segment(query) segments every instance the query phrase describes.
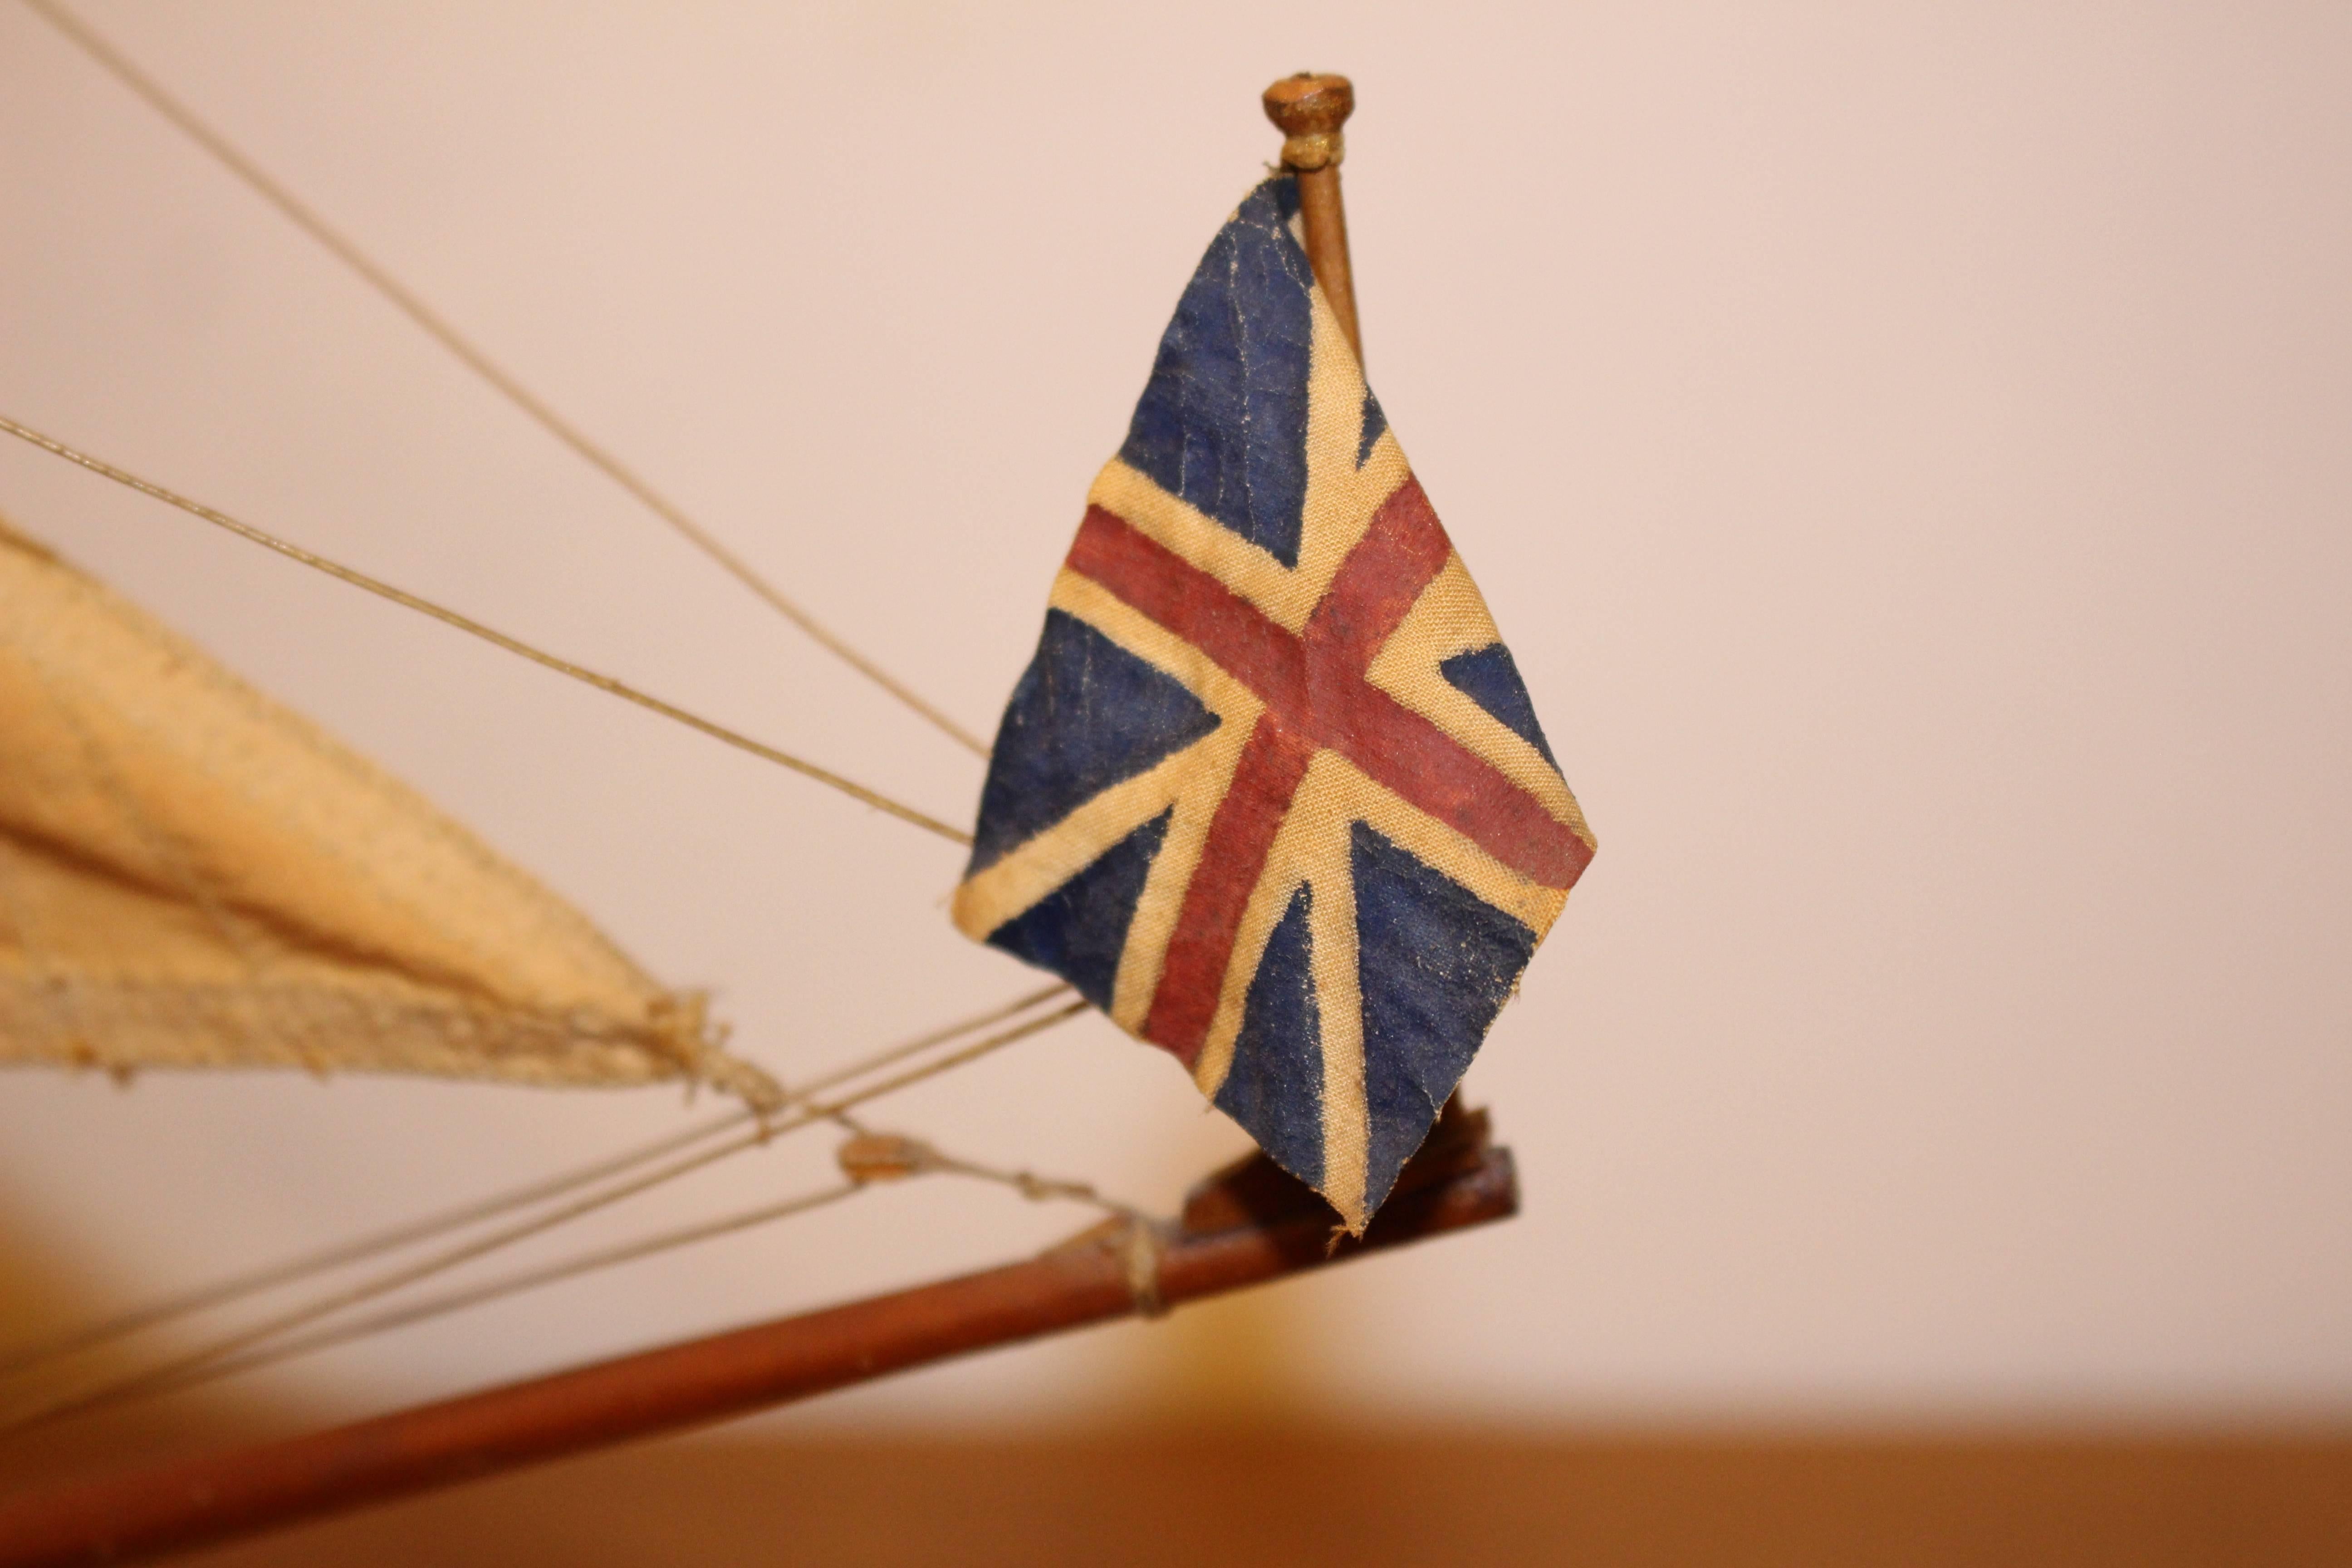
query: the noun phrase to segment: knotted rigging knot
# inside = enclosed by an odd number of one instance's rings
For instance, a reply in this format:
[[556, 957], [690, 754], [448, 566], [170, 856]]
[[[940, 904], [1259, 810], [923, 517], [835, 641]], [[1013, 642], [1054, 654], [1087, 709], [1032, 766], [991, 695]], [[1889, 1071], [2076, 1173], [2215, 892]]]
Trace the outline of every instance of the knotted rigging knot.
[[1148, 1319], [1164, 1316], [1170, 1310], [1161, 1293], [1160, 1274], [1162, 1248], [1160, 1227], [1143, 1215], [1130, 1213], [1119, 1216], [1115, 1240], [1125, 1269], [1126, 1282], [1138, 1315]]

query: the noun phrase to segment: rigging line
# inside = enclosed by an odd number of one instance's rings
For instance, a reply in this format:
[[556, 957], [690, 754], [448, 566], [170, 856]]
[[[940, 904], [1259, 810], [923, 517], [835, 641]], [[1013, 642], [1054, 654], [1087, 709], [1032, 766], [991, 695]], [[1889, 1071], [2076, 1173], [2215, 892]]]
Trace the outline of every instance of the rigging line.
[[1052, 1012], [1032, 1019], [949, 1055], [824, 1105], [810, 1107], [806, 1114], [809, 1120], [829, 1120], [856, 1106], [980, 1058], [1008, 1044], [1064, 1022], [1087, 1010], [1092, 1004], [1081, 998]]
[[794, 1092], [795, 1100], [862, 1076], [969, 1032], [1014, 1016], [1071, 989], [1066, 984], [1055, 982], [985, 1015], [882, 1050], [802, 1083]]
[[[1064, 1178], [1045, 1177], [1027, 1170], [1010, 1170], [948, 1154], [934, 1145], [921, 1141], [900, 1138], [892, 1141], [905, 1145], [913, 1161], [908, 1168], [911, 1173], [946, 1173], [1007, 1185], [1033, 1201], [1065, 1199], [1094, 1204], [1113, 1215], [1147, 1222], [1151, 1217], [1139, 1208], [1103, 1194], [1092, 1184]], [[878, 1136], [860, 1120], [837, 1110], [829, 1119], [854, 1134], [868, 1139]]]
[[628, 1181], [413, 1263], [339, 1289], [220, 1338], [159, 1365], [46, 1402], [28, 1405], [0, 1419], [0, 1434], [13, 1433], [74, 1414], [167, 1388], [184, 1374], [347, 1309], [446, 1271], [464, 1263], [685, 1175], [761, 1142], [769, 1134], [761, 1131], [688, 1155]]
[[849, 1181], [776, 1203], [656, 1234], [518, 1273], [278, 1342], [262, 1345], [243, 1354], [193, 1369], [184, 1376], [145, 1392], [159, 1394], [173, 1393], [449, 1314], [586, 1274], [815, 1210], [863, 1192], [870, 1184]]
[[[157, 1395], [172, 1394], [488, 1303], [584, 1275], [811, 1212], [867, 1190], [887, 1178], [853, 1178], [845, 1182], [710, 1220], [688, 1224], [596, 1250], [276, 1342], [189, 1371], [186, 1374], [144, 1392]], [[1032, 1201], [1066, 1200], [1091, 1204], [1117, 1218], [1150, 1224], [1144, 1211], [1104, 1195], [1090, 1183], [1002, 1169], [945, 1153], [931, 1144], [909, 1141], [920, 1157], [906, 1174], [950, 1173], [1006, 1186]], [[844, 1110], [826, 1118], [856, 1133], [871, 1136], [870, 1131]]]
[[630, 1180], [419, 1261], [360, 1282], [214, 1341], [160, 1365], [49, 1401], [22, 1406], [0, 1418], [1, 1436], [122, 1400], [165, 1390], [184, 1375], [339, 1312], [415, 1283], [709, 1165], [728, 1155], [830, 1119], [853, 1107], [953, 1068], [1073, 1017], [1091, 1005], [1081, 1001], [999, 1032], [966, 1047], [826, 1104], [807, 1106], [789, 1120], [666, 1164]]
[[1060, 1199], [1093, 1204], [1118, 1216], [1138, 1220], [1149, 1219], [1143, 1210], [1101, 1194], [1093, 1184], [1076, 1180], [1044, 1176], [1027, 1169], [1007, 1170], [934, 1152], [939, 1171], [1007, 1186], [1032, 1201]]
[[[0, 1360], [0, 1381], [159, 1324], [401, 1248], [563, 1194], [690, 1146], [752, 1119], [758, 1113], [742, 1108], [566, 1172], [348, 1241], [167, 1297], [47, 1341], [19, 1347]], [[1009, 1018], [1068, 988], [1057, 984], [875, 1053], [792, 1091], [789, 1104], [845, 1079], [866, 1075], [919, 1051]]]
[[[685, 1225], [500, 1278], [279, 1342], [194, 1369], [183, 1376], [144, 1392], [162, 1396], [419, 1323], [583, 1276], [814, 1211], [899, 1177], [853, 1176], [849, 1181], [713, 1219]], [[1009, 1187], [1032, 1202], [1061, 1200], [1091, 1204], [1116, 1218], [1149, 1224], [1151, 1218], [1138, 1207], [1107, 1197], [1089, 1183], [994, 1167], [946, 1153], [929, 1142], [904, 1139], [917, 1159], [901, 1175], [952, 1174]], [[855, 1133], [870, 1137], [872, 1132], [845, 1111], [836, 1111], [827, 1119]]]
[[757, 1113], [742, 1109], [596, 1163], [320, 1250], [162, 1299], [50, 1341], [19, 1349], [0, 1363], [0, 1378], [13, 1377], [35, 1367], [161, 1323], [400, 1248], [556, 1196], [650, 1162], [740, 1124]]
[[972, 844], [971, 835], [834, 772], [697, 715], [608, 676], [592, 671], [406, 591], [311, 552], [209, 507], [130, 473], [2, 416], [0, 430], [105, 478], [174, 507], [297, 562], [469, 634], [521, 657], [824, 784], [887, 814], [961, 845]]
[[415, 294], [57, 0], [26, 0], [32, 8], [110, 74], [369, 284], [383, 298], [549, 434], [599, 470], [815, 642], [956, 742], [986, 759], [989, 745], [863, 655], [786, 596], [618, 458], [541, 401]]

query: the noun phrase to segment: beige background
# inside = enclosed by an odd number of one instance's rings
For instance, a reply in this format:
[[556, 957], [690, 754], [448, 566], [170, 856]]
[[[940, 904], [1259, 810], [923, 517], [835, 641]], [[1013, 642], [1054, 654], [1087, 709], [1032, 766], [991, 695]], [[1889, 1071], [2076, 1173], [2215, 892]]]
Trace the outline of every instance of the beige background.
[[[1195, 1317], [988, 1359], [812, 1407], [800, 1423], [1043, 1420], [1198, 1401], [1557, 1419], [2344, 1414], [2352, 1405], [2352, 830], [2335, 799], [2352, 757], [2352, 16], [2335, 6], [1169, 6], [503, 7], [87, 5], [89, 16], [540, 389], [970, 724], [986, 726], [1028, 652], [1048, 577], [1198, 250], [1275, 145], [1254, 96], [1301, 64], [1349, 70], [1361, 91], [1347, 174], [1372, 380], [1493, 605], [1604, 848], [1469, 1080], [1523, 1161], [1520, 1222]], [[971, 810], [978, 765], [865, 691], [504, 406], [22, 7], [0, 8], [0, 411], [959, 818]], [[576, 900], [666, 977], [716, 985], [742, 1047], [788, 1076], [1020, 989], [1025, 974], [950, 933], [940, 905], [959, 862], [946, 847], [16, 447], [0, 453], [0, 506], [420, 785]], [[676, 1122], [677, 1102], [390, 1083], [52, 1081], [0, 1083], [0, 1199], [11, 1234], [117, 1302], [543, 1170]], [[306, 1365], [290, 1384], [362, 1405], [562, 1362], [1005, 1255], [1076, 1223], [989, 1191], [925, 1187]], [[1238, 1142], [1167, 1064], [1093, 1021], [905, 1100], [899, 1120], [970, 1152], [1087, 1175], [1159, 1205]], [[600, 1235], [752, 1201], [808, 1178], [817, 1150], [748, 1160]]]

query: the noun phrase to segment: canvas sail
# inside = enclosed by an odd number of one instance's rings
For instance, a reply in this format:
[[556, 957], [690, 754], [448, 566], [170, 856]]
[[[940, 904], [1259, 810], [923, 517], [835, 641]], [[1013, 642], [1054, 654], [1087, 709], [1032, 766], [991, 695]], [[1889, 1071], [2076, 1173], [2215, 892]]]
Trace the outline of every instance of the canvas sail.
[[767, 1077], [716, 1048], [698, 996], [666, 990], [577, 912], [399, 782], [235, 677], [197, 648], [43, 547], [0, 525], [0, 1062], [108, 1068], [263, 1067], [417, 1073], [542, 1085], [629, 1085], [679, 1079], [714, 1083], [761, 1106], [782, 1098]]

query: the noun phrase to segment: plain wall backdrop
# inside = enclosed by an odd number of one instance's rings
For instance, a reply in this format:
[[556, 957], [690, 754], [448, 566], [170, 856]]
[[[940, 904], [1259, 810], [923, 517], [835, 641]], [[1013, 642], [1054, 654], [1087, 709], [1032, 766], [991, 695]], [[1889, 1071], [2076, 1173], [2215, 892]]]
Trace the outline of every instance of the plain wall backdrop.
[[[91, 21], [544, 395], [823, 615], [974, 728], [990, 727], [1034, 638], [1047, 584], [1201, 247], [1278, 144], [1255, 96], [1294, 68], [1347, 70], [1360, 89], [1346, 177], [1370, 379], [1508, 638], [1602, 850], [1468, 1079], [1522, 1161], [1520, 1220], [1200, 1314], [993, 1357], [813, 1406], [803, 1422], [1055, 1419], [1192, 1403], [1549, 1419], [2321, 1414], [2352, 1401], [2352, 10], [2316, 5], [599, 5], [77, 4]], [[864, 688], [494, 396], [26, 7], [0, 17], [0, 411], [279, 532], [955, 817], [971, 815], [980, 766]], [[740, 1047], [788, 1079], [1024, 989], [1029, 974], [950, 931], [950, 847], [8, 443], [0, 509], [413, 782], [576, 901], [665, 979], [713, 986]], [[406, 1082], [59, 1079], [0, 1080], [0, 1210], [10, 1236], [116, 1304], [554, 1168], [677, 1123], [675, 1094], [556, 1094]], [[289, 1384], [358, 1407], [463, 1386], [1011, 1256], [1085, 1223], [993, 1190], [923, 1184], [301, 1365]], [[1165, 1060], [1091, 1019], [907, 1097], [887, 1119], [980, 1156], [1089, 1177], [1159, 1207], [1241, 1142]], [[748, 1158], [600, 1227], [598, 1240], [789, 1191], [824, 1167], [814, 1148]]]

